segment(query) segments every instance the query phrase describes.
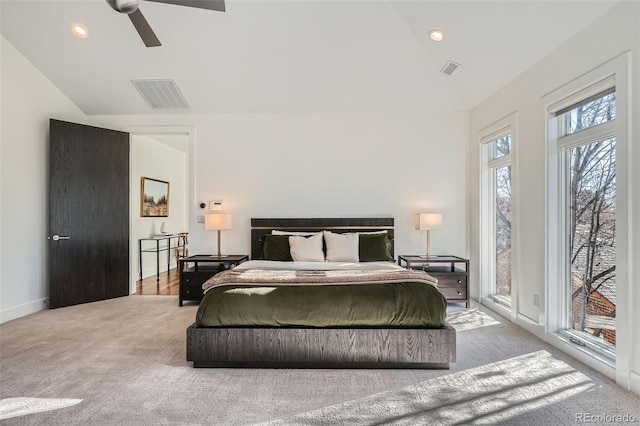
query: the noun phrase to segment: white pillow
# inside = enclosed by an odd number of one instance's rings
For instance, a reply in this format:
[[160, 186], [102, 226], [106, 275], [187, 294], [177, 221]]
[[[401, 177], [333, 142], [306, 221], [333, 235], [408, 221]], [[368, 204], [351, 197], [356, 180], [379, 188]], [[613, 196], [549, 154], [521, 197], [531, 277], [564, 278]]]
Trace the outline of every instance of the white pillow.
[[321, 233], [317, 233], [317, 234], [307, 237], [295, 235], [289, 237], [290, 253], [293, 260], [298, 261], [323, 262], [325, 260], [323, 248], [323, 237]]
[[310, 236], [315, 235], [321, 233], [319, 232], [296, 232], [290, 231], [272, 230], [271, 233], [273, 235], [291, 235], [306, 236]]
[[328, 231], [323, 231], [326, 247], [326, 261], [343, 262], [359, 262], [359, 234], [341, 234]]

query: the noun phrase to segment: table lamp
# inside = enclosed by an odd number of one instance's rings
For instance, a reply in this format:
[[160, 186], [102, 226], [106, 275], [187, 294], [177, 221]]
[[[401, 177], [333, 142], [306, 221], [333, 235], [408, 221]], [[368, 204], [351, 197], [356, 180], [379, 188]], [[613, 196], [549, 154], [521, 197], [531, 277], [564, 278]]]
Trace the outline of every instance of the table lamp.
[[416, 229], [421, 230], [427, 230], [427, 251], [426, 256], [420, 256], [428, 258], [431, 257], [430, 246], [430, 232], [433, 230], [440, 230], [442, 227], [442, 214], [432, 213], [420, 213], [417, 223]]
[[218, 246], [218, 257], [227, 257], [222, 255], [221, 254], [221, 236], [220, 231], [232, 229], [232, 223], [231, 214], [227, 213], [214, 213], [205, 215], [205, 230], [216, 230], [218, 234], [217, 244]]

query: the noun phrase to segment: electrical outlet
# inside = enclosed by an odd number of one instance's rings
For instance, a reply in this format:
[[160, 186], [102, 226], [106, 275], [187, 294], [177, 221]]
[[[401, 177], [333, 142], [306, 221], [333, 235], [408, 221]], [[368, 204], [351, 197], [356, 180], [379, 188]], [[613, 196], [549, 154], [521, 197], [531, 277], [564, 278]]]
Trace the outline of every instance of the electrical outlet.
[[205, 223], [205, 217], [201, 215], [197, 216], [197, 223]]
[[539, 295], [535, 294], [533, 296], [533, 305], [538, 307], [539, 305]]

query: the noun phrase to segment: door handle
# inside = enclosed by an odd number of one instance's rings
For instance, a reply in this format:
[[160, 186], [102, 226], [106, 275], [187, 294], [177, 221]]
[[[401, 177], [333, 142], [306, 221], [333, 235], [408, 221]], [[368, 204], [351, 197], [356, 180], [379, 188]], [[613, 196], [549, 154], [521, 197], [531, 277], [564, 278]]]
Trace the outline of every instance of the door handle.
[[55, 235], [52, 236], [54, 237], [50, 237], [55, 241], [64, 240], [68, 240], [71, 238], [68, 236], [60, 236], [57, 234]]

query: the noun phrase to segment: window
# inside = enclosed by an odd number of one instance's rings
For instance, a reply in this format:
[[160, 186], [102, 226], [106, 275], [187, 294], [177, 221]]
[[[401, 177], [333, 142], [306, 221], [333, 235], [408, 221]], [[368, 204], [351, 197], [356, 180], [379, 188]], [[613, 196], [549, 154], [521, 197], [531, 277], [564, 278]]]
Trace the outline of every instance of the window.
[[630, 119], [629, 56], [624, 54], [589, 72], [544, 97], [548, 112], [547, 139], [548, 145], [547, 288], [549, 299], [547, 314], [549, 342], [575, 354], [594, 367], [601, 365], [601, 371], [610, 376], [618, 368], [626, 372], [633, 325], [630, 307], [630, 275], [631, 253], [629, 249], [631, 224], [629, 211], [631, 196], [629, 158], [629, 127]]
[[481, 298], [484, 303], [494, 304], [499, 308], [510, 310], [512, 293], [512, 204], [512, 168], [511, 159], [514, 141], [515, 114], [488, 129], [482, 134], [480, 139], [482, 144], [481, 155], [482, 166], [481, 193], [482, 246], [481, 255]]
[[615, 210], [615, 138], [611, 138], [570, 149], [568, 154], [570, 159], [569, 173], [571, 177], [569, 184], [569, 216], [570, 240], [569, 251], [571, 258], [571, 307], [569, 327], [574, 330], [598, 338], [608, 346], [614, 347], [616, 339], [615, 326], [616, 309]]
[[[493, 234], [495, 250], [495, 276], [493, 293], [498, 296], [504, 298], [503, 303], [510, 303], [511, 291], [511, 171], [510, 157], [507, 163], [492, 167], [494, 184], [492, 189], [494, 200], [494, 213]], [[492, 142], [496, 145], [496, 158], [504, 159], [506, 156], [510, 156], [511, 140], [511, 134]]]
[[559, 136], [562, 137], [596, 126], [615, 119], [616, 113], [615, 92], [615, 88], [610, 88], [578, 103], [570, 106], [559, 111], [554, 114], [559, 120]]
[[566, 230], [567, 238], [560, 248], [561, 258], [568, 263], [564, 267], [566, 274], [561, 285], [565, 286], [566, 318], [563, 318], [566, 331], [607, 351], [614, 351], [616, 343], [616, 144], [615, 129], [612, 122], [616, 115], [616, 100], [614, 87], [554, 113], [552, 119], [552, 125], [557, 125], [557, 142], [561, 178], [559, 190], [565, 202], [559, 206], [565, 219], [561, 226]]
[[631, 56], [628, 52], [618, 56], [544, 96], [547, 116], [547, 224], [546, 273], [547, 306], [546, 313], [546, 338], [548, 342], [572, 355], [623, 385], [629, 383], [636, 324], [631, 303], [634, 283], [632, 271], [633, 254], [631, 243], [633, 194], [631, 183], [631, 101], [630, 72]]

